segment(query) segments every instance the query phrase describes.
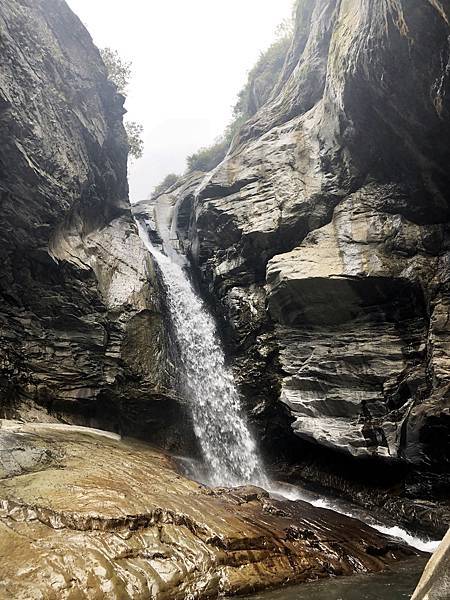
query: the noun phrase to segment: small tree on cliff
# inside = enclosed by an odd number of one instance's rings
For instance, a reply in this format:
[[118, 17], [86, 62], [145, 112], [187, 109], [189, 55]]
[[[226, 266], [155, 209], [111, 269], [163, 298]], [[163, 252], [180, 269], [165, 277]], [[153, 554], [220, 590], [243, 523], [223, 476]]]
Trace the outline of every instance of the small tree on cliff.
[[[125, 96], [127, 95], [127, 88], [131, 77], [132, 69], [132, 63], [121, 58], [117, 51], [107, 47], [100, 50], [100, 52], [108, 74], [108, 78], [115, 84], [119, 93]], [[143, 131], [143, 126], [139, 123], [135, 121], [125, 121], [124, 126], [127, 134], [129, 149], [129, 156], [133, 159], [138, 159], [142, 157], [144, 145], [142, 137]]]
[[127, 95], [127, 89], [132, 71], [132, 63], [121, 58], [119, 54], [116, 50], [107, 47], [100, 50], [102, 58], [107, 70], [108, 77], [116, 86], [119, 93], [125, 96]]
[[222, 135], [216, 139], [214, 143], [202, 148], [187, 157], [187, 171], [191, 172], [197, 170], [206, 172], [212, 170], [224, 159], [234, 137], [241, 127], [269, 98], [280, 76], [292, 40], [294, 28], [294, 18], [295, 2], [292, 17], [284, 20], [276, 29], [276, 38], [273, 44], [260, 54], [258, 61], [248, 74], [247, 81], [238, 94], [237, 102], [233, 108], [233, 117]]
[[174, 173], [170, 173], [164, 178], [160, 184], [156, 186], [151, 193], [150, 198], [155, 198], [162, 194], [176, 183], [180, 178], [180, 176]]
[[124, 126], [127, 134], [129, 149], [129, 153], [132, 158], [137, 159], [141, 158], [143, 154], [144, 143], [142, 137], [143, 130], [143, 126], [139, 123], [135, 121], [125, 121]]

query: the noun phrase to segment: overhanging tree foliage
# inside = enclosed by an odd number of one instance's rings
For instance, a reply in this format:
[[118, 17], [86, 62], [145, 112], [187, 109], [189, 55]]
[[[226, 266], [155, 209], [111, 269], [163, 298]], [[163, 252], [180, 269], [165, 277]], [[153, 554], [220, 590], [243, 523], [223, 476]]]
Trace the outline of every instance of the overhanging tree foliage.
[[116, 50], [107, 47], [100, 50], [100, 52], [108, 73], [108, 78], [116, 85], [118, 92], [126, 96], [126, 92], [132, 72], [132, 63], [121, 58], [119, 54]]
[[135, 159], [138, 159], [142, 157], [143, 153], [144, 145], [142, 137], [143, 131], [143, 127], [140, 123], [133, 121], [125, 121], [124, 125], [128, 140], [129, 150], [129, 155]]
[[[108, 77], [116, 86], [119, 93], [126, 96], [129, 83], [132, 71], [132, 63], [121, 58], [119, 54], [116, 50], [107, 47], [100, 50], [102, 58], [107, 70]], [[143, 126], [139, 123], [135, 121], [125, 121], [124, 125], [127, 135], [129, 150], [129, 156], [133, 159], [137, 159], [141, 158], [143, 154], [144, 144], [142, 137], [143, 131]]]

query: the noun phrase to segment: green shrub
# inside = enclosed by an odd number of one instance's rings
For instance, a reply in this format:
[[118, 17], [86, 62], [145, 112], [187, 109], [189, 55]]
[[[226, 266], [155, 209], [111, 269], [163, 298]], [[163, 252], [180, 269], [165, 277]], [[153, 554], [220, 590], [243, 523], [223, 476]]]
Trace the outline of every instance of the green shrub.
[[266, 51], [262, 52], [256, 64], [249, 73], [246, 84], [238, 94], [238, 100], [233, 109], [233, 118], [223, 134], [211, 145], [201, 148], [196, 152], [187, 157], [187, 172], [197, 170], [206, 172], [215, 168], [225, 157], [235, 135], [247, 119], [254, 115], [257, 111], [268, 99], [280, 76], [289, 47], [291, 43], [293, 32], [293, 20], [285, 20], [277, 30], [277, 39]]
[[[110, 48], [102, 48], [100, 52], [107, 71], [109, 80], [115, 84], [118, 92], [125, 96], [131, 75], [132, 63], [122, 59], [117, 51]], [[133, 121], [125, 121], [124, 125], [127, 136], [129, 148], [129, 157], [133, 159], [137, 159], [141, 158], [143, 154], [144, 144], [142, 137], [143, 131], [143, 127], [140, 123]]]
[[291, 41], [291, 37], [284, 37], [279, 39], [270, 46], [265, 52], [261, 53], [260, 58], [249, 74], [247, 81], [245, 85], [238, 94], [238, 100], [234, 108], [234, 114], [243, 117], [247, 119], [254, 115], [257, 111], [269, 98], [280, 76]]
[[151, 194], [150, 198], [155, 198], [162, 194], [176, 183], [180, 178], [180, 176], [173, 173], [170, 173], [165, 177], [161, 183], [154, 188]]
[[131, 76], [132, 63], [121, 58], [119, 54], [116, 50], [107, 47], [99, 50], [108, 74], [108, 78], [116, 85], [118, 92], [126, 96], [126, 92]]
[[187, 157], [187, 166], [188, 172], [197, 171], [195, 170], [207, 172], [215, 168], [224, 158], [229, 147], [229, 141], [224, 138], [219, 138], [215, 143], [209, 146], [201, 148], [193, 154]]
[[129, 149], [129, 156], [134, 159], [138, 159], [142, 157], [143, 153], [144, 145], [143, 138], [142, 140], [143, 127], [140, 123], [133, 121], [125, 121], [124, 125], [127, 136], [128, 143]]

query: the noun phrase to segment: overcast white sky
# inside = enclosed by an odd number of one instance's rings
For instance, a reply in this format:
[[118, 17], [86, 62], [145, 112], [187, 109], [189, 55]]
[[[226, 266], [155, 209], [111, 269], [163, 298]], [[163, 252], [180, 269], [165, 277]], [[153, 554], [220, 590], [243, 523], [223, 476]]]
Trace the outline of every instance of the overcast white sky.
[[237, 93], [245, 82], [247, 73], [256, 61], [260, 52], [272, 43], [276, 26], [290, 14], [293, 0], [67, 0], [70, 6], [88, 28], [96, 44], [100, 47], [108, 46], [117, 49], [123, 57], [133, 62], [133, 75], [126, 104], [129, 119], [143, 123], [145, 148], [143, 158], [131, 165], [129, 176], [131, 201], [137, 201], [146, 197], [168, 172], [182, 173], [185, 168], [185, 156], [210, 143], [221, 133], [231, 117], [231, 112]]

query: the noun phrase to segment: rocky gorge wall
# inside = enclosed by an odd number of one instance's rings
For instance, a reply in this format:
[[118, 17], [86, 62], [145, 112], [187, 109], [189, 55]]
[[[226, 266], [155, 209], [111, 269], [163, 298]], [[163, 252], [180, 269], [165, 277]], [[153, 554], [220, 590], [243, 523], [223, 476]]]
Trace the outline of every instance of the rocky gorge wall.
[[105, 428], [149, 437], [170, 445], [171, 427], [185, 419], [184, 411], [171, 389], [170, 350], [153, 267], [137, 233], [129, 208], [127, 176], [128, 145], [122, 122], [124, 99], [109, 80], [99, 53], [81, 22], [62, 0], [0, 0], [0, 201], [2, 212], [0, 227], [0, 409], [2, 417], [30, 420], [57, 420]]
[[[285, 453], [291, 463], [304, 464], [297, 474], [317, 481], [318, 476], [309, 459], [321, 456], [320, 479], [343, 492], [347, 486], [346, 476], [356, 471], [373, 487], [378, 478], [394, 474], [389, 486], [398, 496], [426, 499], [444, 498], [449, 480], [450, 371], [449, 354], [449, 255], [450, 9], [448, 2], [409, 0], [299, 0], [293, 41], [280, 79], [268, 102], [244, 125], [223, 162], [209, 175], [193, 173], [156, 199], [157, 212], [165, 211], [166, 229], [192, 260], [203, 294], [217, 314], [256, 431], [268, 457]], [[134, 208], [138, 215], [154, 214], [154, 206], [144, 202]], [[360, 492], [360, 499], [371, 501], [372, 492]]]
[[[124, 101], [108, 78], [104, 65], [85, 28], [62, 0], [0, 0], [0, 411], [0, 598], [29, 597], [198, 598], [253, 592], [262, 588], [335, 576], [383, 570], [419, 553], [357, 520], [305, 502], [273, 499], [261, 488], [211, 489], [181, 475], [180, 465], [155, 446], [183, 453], [196, 450], [189, 415], [176, 391], [175, 351], [158, 270], [139, 239], [128, 202], [127, 169], [128, 146], [122, 122]], [[436, 195], [442, 182], [431, 174], [421, 192], [430, 186], [430, 209], [412, 210], [409, 196], [400, 196], [399, 184], [370, 178], [358, 187], [345, 171], [352, 158], [333, 157], [340, 188], [327, 170], [326, 153], [337, 148], [320, 137], [321, 109], [288, 115], [285, 102], [301, 76], [301, 52], [312, 51], [309, 68], [323, 70], [313, 43], [338, 16], [338, 5], [300, 2], [298, 29], [279, 89], [243, 131], [225, 162], [213, 174], [194, 173], [155, 203], [137, 207], [136, 214], [153, 222], [156, 242], [187, 253], [203, 290], [219, 318], [251, 416], [272, 468], [280, 457], [307, 476], [296, 441], [313, 439], [315, 447], [349, 454], [353, 461], [369, 455], [391, 460], [395, 427], [401, 432], [397, 460], [419, 464], [425, 459], [433, 499], [445, 477], [445, 397], [446, 330], [444, 260], [446, 208]], [[445, 508], [422, 502], [426, 533], [443, 529]], [[398, 392], [396, 412], [375, 387], [389, 375], [388, 392], [401, 383], [413, 396]], [[350, 413], [328, 415], [323, 382], [327, 382], [332, 409], [353, 404], [364, 408], [357, 423]], [[389, 444], [367, 443], [376, 427], [366, 405], [373, 406]], [[149, 440], [152, 445], [105, 432], [73, 425], [87, 425]], [[306, 399], [316, 412], [313, 424], [302, 417]], [[436, 111], [446, 111], [444, 77]], [[405, 366], [397, 381], [391, 377], [402, 355]], [[335, 458], [328, 478], [340, 476]], [[368, 347], [371, 366], [361, 373]], [[315, 93], [317, 82], [312, 74], [308, 94]], [[314, 370], [303, 378], [305, 363]], [[400, 503], [396, 517], [409, 506]], [[365, 396], [354, 391], [364, 384]], [[311, 462], [311, 478], [318, 470]]]
[[[386, 505], [395, 517], [441, 533], [449, 513], [445, 500], [449, 474], [448, 262], [449, 12], [447, 3], [408, 1], [302, 1], [298, 3], [296, 29], [283, 72], [268, 102], [242, 128], [225, 160], [211, 173], [192, 173], [155, 201], [137, 205], [134, 213], [155, 221], [155, 242], [170, 244], [188, 256], [204, 296], [216, 314], [254, 430], [274, 476], [318, 483], [367, 505]], [[144, 438], [177, 452], [195, 449], [188, 411], [176, 392], [176, 368], [165, 304], [155, 268], [140, 241], [129, 208], [126, 176], [127, 144], [122, 123], [124, 107], [87, 32], [65, 3], [59, 0], [0, 0], [0, 200], [3, 211], [0, 225], [0, 408], [2, 417], [36, 421], [55, 421], [94, 426]]]

